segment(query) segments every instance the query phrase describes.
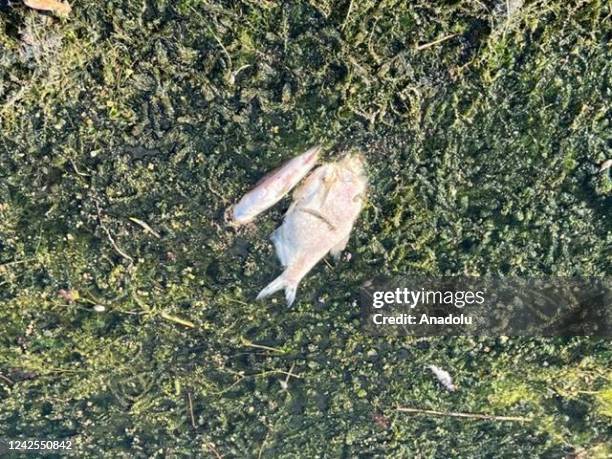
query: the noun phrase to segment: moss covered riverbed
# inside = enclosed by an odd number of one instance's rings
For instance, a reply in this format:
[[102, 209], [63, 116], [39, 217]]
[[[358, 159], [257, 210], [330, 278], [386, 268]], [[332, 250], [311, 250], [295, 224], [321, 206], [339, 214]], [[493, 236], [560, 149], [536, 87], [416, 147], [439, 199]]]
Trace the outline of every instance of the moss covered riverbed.
[[[32, 10], [15, 1], [0, 6], [0, 438], [71, 439], [78, 457], [605, 457], [611, 454], [612, 385], [610, 340], [590, 338], [373, 338], [362, 333], [355, 301], [361, 284], [376, 275], [406, 273], [424, 275], [481, 274], [610, 276], [611, 178], [599, 165], [610, 158], [611, 8], [608, 1], [298, 1], [74, 1], [71, 16], [61, 19]], [[352, 147], [365, 152], [369, 165], [371, 196], [348, 246], [350, 261], [320, 263], [301, 286], [295, 306], [288, 310], [281, 301], [254, 302], [255, 294], [280, 271], [267, 237], [278, 223], [288, 200], [258, 220], [256, 226], [235, 231], [224, 226], [223, 211], [269, 169], [320, 141], [329, 159]], [[524, 421], [483, 420], [398, 412], [397, 405], [427, 410], [521, 417]], [[423, 366], [433, 363], [451, 371], [459, 390], [447, 393]]]

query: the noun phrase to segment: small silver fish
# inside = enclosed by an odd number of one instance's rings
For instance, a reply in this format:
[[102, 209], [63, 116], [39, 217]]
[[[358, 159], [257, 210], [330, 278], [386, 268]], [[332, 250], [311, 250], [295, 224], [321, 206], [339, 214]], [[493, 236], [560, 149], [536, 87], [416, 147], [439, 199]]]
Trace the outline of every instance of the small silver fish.
[[363, 157], [358, 154], [352, 154], [335, 163], [322, 165], [310, 174], [304, 182], [294, 193], [294, 200], [286, 214], [283, 223], [271, 236], [277, 255], [285, 271], [260, 292], [256, 299], [262, 299], [280, 290], [284, 290], [287, 303], [291, 305], [295, 298], [298, 286], [302, 278], [328, 253], [337, 258], [347, 245], [352, 228], [363, 206], [367, 184]]
[[432, 371], [441, 385], [445, 387], [448, 391], [452, 392], [456, 390], [456, 386], [453, 383], [451, 375], [446, 371], [434, 365], [430, 365], [426, 368], [428, 368]]
[[266, 175], [257, 183], [255, 187], [244, 195], [237, 204], [230, 208], [230, 223], [236, 226], [243, 225], [252, 221], [260, 214], [275, 204], [300, 182], [316, 164], [321, 147], [317, 146], [310, 149], [304, 153], [290, 160], [275, 170]]

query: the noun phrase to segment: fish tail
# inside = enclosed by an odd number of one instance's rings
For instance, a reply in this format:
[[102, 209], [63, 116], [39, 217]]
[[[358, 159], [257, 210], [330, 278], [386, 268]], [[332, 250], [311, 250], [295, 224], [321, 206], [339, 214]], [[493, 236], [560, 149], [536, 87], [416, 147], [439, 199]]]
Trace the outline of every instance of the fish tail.
[[294, 283], [287, 280], [284, 274], [281, 274], [263, 289], [258, 295], [256, 299], [259, 300], [267, 297], [280, 290], [284, 289], [286, 301], [288, 306], [291, 306], [295, 299], [298, 285]]

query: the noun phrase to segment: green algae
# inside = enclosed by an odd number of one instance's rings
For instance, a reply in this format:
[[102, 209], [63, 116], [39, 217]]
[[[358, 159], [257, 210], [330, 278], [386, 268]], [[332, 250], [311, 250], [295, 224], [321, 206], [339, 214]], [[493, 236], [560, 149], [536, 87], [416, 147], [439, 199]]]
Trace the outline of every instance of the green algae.
[[[408, 272], [421, 274], [610, 275], [610, 171], [598, 172], [600, 163], [609, 158], [610, 101], [609, 2], [511, 2], [477, 2], [321, 1], [299, 2], [125, 1], [75, 2], [71, 18], [58, 20], [17, 5], [0, 7], [0, 362], [0, 438], [72, 438], [82, 456], [169, 456], [284, 457], [343, 456], [439, 457], [550, 456], [584, 452], [595, 457], [609, 452], [610, 341], [584, 338], [530, 339], [433, 338], [425, 340], [368, 337], [361, 332], [355, 300], [360, 285], [374, 275]], [[271, 167], [320, 141], [331, 159], [350, 147], [366, 153], [372, 193], [349, 245], [352, 261], [316, 267], [299, 289], [296, 307], [254, 302], [255, 295], [279, 270], [267, 237], [280, 220], [283, 205], [258, 220], [257, 227], [234, 232], [223, 224], [223, 211]], [[532, 417], [534, 422], [517, 424], [412, 416], [394, 411], [397, 406]], [[433, 362], [451, 371], [460, 390], [443, 393], [423, 366]], [[61, 288], [80, 292], [72, 303], [58, 295]], [[129, 219], [146, 222], [160, 239]]]

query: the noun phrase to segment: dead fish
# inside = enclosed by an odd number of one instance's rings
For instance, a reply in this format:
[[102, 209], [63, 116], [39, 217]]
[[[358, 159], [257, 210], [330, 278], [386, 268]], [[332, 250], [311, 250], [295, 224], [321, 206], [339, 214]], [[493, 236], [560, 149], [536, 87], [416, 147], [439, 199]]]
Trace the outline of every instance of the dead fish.
[[426, 368], [428, 368], [432, 371], [438, 380], [448, 391], [452, 392], [456, 390], [456, 386], [453, 383], [452, 378], [448, 372], [434, 365], [430, 365]]
[[23, 0], [23, 3], [30, 8], [42, 11], [47, 11], [52, 12], [59, 15], [68, 15], [71, 11], [71, 7], [68, 3], [64, 3], [57, 0]]
[[328, 253], [337, 258], [347, 245], [352, 227], [363, 206], [367, 185], [363, 156], [353, 153], [338, 162], [323, 165], [314, 170], [294, 193], [293, 201], [284, 218], [283, 223], [271, 236], [278, 257], [285, 271], [260, 292], [256, 299], [262, 299], [284, 288], [287, 304], [291, 305], [295, 298], [298, 286], [302, 278]]
[[300, 182], [316, 164], [321, 147], [316, 146], [287, 162], [277, 169], [263, 177], [251, 191], [247, 192], [234, 207], [230, 209], [231, 220], [231, 224], [236, 225], [242, 225], [251, 222], [258, 215], [272, 206], [280, 200]]

